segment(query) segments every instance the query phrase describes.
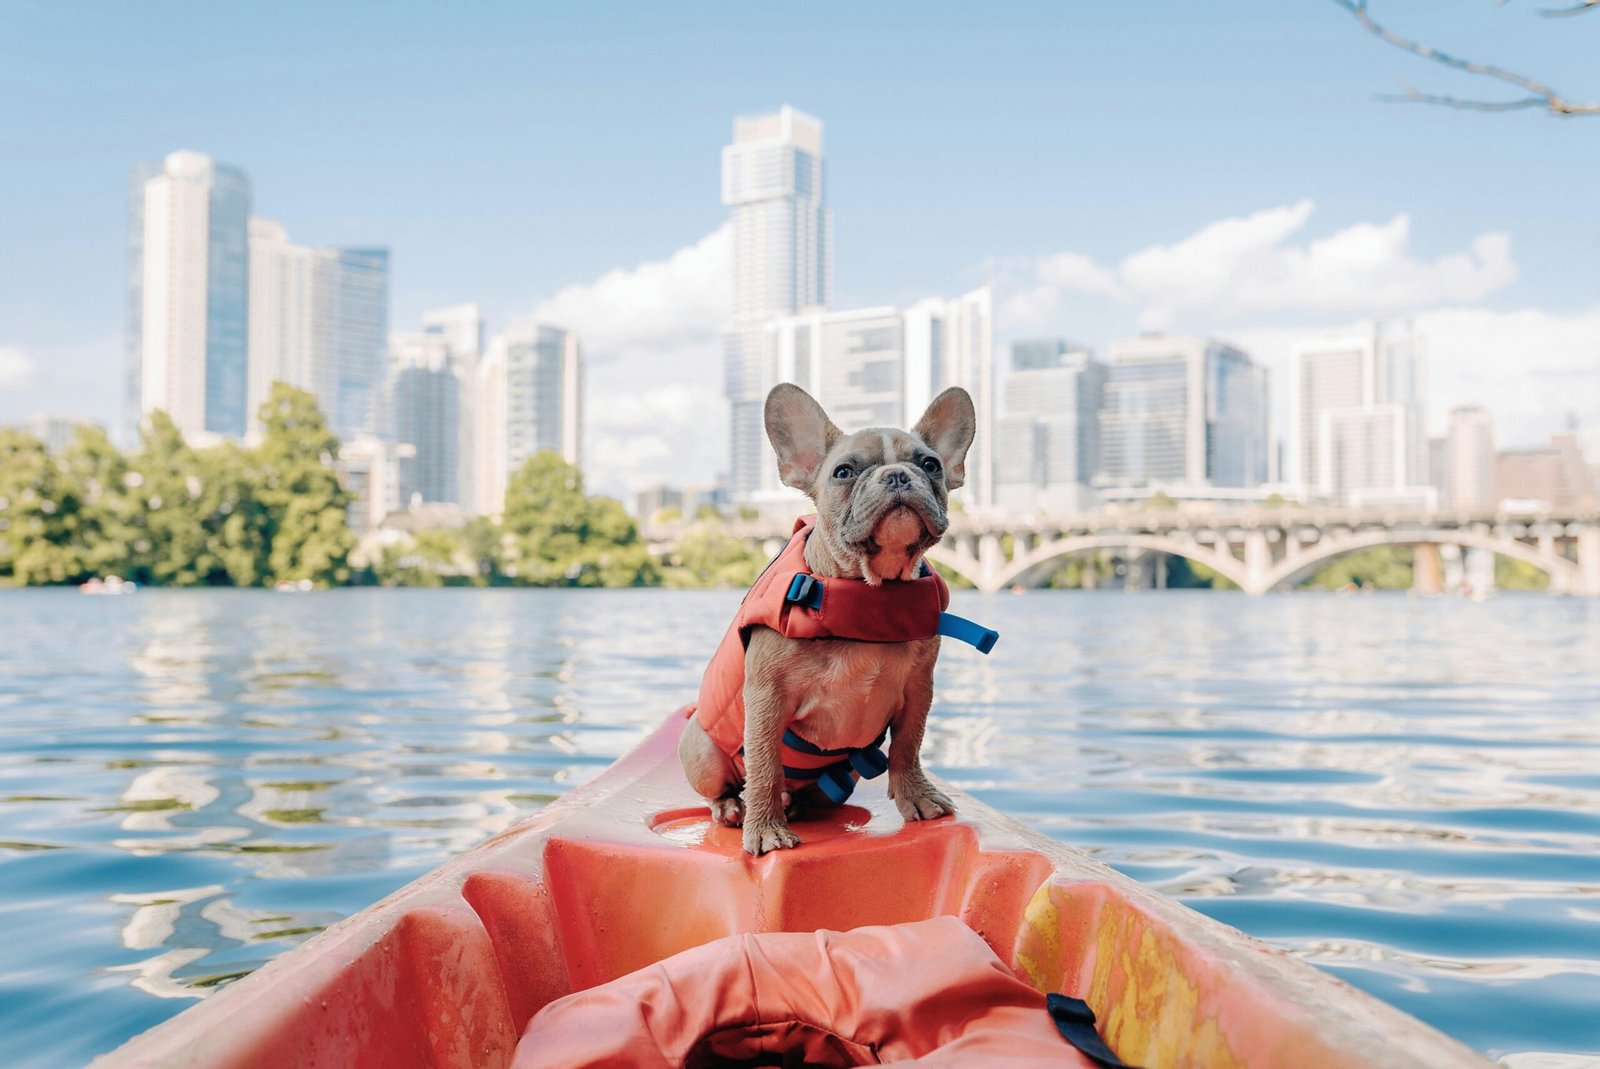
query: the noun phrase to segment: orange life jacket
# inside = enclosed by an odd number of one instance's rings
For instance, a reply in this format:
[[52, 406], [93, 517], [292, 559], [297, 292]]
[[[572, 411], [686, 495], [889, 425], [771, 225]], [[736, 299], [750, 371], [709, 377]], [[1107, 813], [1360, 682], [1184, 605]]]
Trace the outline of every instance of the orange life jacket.
[[952, 916], [910, 923], [859, 928], [849, 932], [770, 932], [729, 936], [685, 951], [617, 979], [552, 1001], [530, 1020], [517, 1047], [511, 1069], [596, 1069], [619, 1066], [659, 1069], [689, 1065], [802, 1064], [835, 1068], [880, 1064], [1021, 1069], [1088, 1069], [1122, 1062], [1091, 1059], [1089, 1049], [1111, 1053], [1096, 1041], [1073, 1038], [1053, 1022], [1046, 996], [1015, 977], [981, 938]]
[[[968, 641], [987, 654], [999, 635], [947, 612], [949, 590], [943, 579], [924, 564], [921, 578], [870, 585], [861, 579], [820, 577], [811, 572], [803, 551], [818, 518], [814, 515], [799, 518], [789, 541], [753, 584], [703, 676], [698, 701], [691, 713], [743, 774], [745, 653], [752, 629], [764, 626], [792, 639], [834, 638], [868, 642], [902, 642], [947, 635]], [[815, 783], [831, 801], [842, 803], [851, 793], [859, 777], [873, 778], [887, 769], [887, 759], [881, 748], [893, 708], [854, 710], [862, 722], [872, 722], [880, 729], [874, 743], [861, 747], [822, 749], [790, 730], [784, 734], [782, 752], [786, 784], [791, 790]]]

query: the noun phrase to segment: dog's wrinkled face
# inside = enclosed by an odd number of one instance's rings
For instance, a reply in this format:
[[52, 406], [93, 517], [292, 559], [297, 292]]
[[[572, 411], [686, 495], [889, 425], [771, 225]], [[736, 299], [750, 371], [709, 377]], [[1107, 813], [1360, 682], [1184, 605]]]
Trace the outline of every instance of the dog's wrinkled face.
[[913, 578], [924, 553], [941, 538], [947, 527], [948, 493], [964, 482], [964, 461], [975, 431], [975, 409], [967, 392], [956, 387], [939, 394], [911, 432], [877, 427], [846, 435], [836, 428], [816, 402], [799, 387], [783, 383], [769, 394], [765, 410], [767, 431], [777, 453], [782, 481], [807, 493], [818, 506], [818, 532], [842, 574], [858, 575], [868, 582]]

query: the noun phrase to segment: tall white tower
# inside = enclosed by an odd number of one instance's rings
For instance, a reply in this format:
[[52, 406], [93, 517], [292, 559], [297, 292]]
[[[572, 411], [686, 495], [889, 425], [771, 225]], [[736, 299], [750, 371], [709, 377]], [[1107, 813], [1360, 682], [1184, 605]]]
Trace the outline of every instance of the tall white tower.
[[775, 112], [735, 119], [733, 141], [722, 153], [722, 201], [729, 209], [734, 232], [734, 314], [724, 335], [726, 395], [730, 403], [730, 490], [736, 499], [748, 500], [760, 491], [770, 454], [765, 445], [761, 411], [766, 392], [777, 382], [767, 326], [772, 318], [827, 307], [831, 297], [831, 214], [826, 205], [822, 122], [786, 105]]
[[239, 437], [245, 432], [246, 376], [246, 326], [248, 293], [247, 222], [250, 183], [243, 173], [196, 151], [176, 151], [158, 163], [141, 164], [134, 169], [130, 199], [129, 326], [129, 403], [137, 417], [158, 408], [167, 412], [184, 436], [211, 434]]
[[733, 143], [722, 152], [722, 202], [729, 207], [735, 233], [735, 316], [768, 316], [827, 306], [831, 296], [831, 216], [824, 197], [823, 130], [821, 122], [787, 105], [773, 113], [735, 119]]

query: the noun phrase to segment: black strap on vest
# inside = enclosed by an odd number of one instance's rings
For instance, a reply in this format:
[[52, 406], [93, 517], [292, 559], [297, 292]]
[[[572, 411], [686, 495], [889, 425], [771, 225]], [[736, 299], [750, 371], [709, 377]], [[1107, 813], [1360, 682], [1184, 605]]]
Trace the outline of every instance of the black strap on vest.
[[1096, 1030], [1094, 1013], [1087, 1003], [1080, 999], [1060, 994], [1047, 994], [1047, 1010], [1063, 1038], [1097, 1066], [1103, 1069], [1130, 1069], [1105, 1043]]

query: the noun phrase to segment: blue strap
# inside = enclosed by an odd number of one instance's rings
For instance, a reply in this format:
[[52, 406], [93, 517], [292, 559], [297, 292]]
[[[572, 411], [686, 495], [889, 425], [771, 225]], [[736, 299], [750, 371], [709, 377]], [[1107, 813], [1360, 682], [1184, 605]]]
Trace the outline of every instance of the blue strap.
[[858, 750], [882, 746], [887, 736], [887, 729], [865, 748], [844, 747], [835, 749], [823, 749], [803, 738], [791, 728], [785, 731], [783, 743], [798, 751], [813, 756], [828, 756], [847, 757]]
[[1105, 1043], [1095, 1027], [1095, 1016], [1091, 1008], [1083, 1000], [1061, 994], [1052, 993], [1047, 995], [1047, 1011], [1063, 1038], [1100, 1069], [1131, 1069]]
[[856, 785], [856, 778], [851, 773], [848, 764], [841, 763], [825, 768], [817, 781], [817, 785], [828, 799], [835, 804], [843, 804], [852, 794]]
[[939, 618], [938, 633], [943, 636], [950, 637], [974, 646], [980, 653], [988, 654], [999, 639], [998, 632], [970, 620], [948, 612], [942, 612]]
[[814, 610], [820, 609], [822, 602], [824, 586], [814, 575], [798, 572], [792, 578], [785, 596], [786, 603], [795, 604]]
[[784, 766], [786, 778], [798, 780], [815, 779], [819, 789], [833, 804], [841, 804], [850, 797], [856, 787], [857, 777], [871, 779], [884, 774], [889, 766], [888, 757], [881, 748], [887, 736], [887, 729], [867, 746], [853, 748], [825, 749], [818, 747], [801, 737], [791, 729], [787, 729], [783, 737], [784, 744], [800, 752], [815, 756], [838, 756], [844, 759], [818, 769], [800, 769]]
[[882, 749], [874, 746], [859, 749], [851, 753], [848, 764], [863, 778], [872, 779], [883, 774], [888, 769], [888, 759]]

